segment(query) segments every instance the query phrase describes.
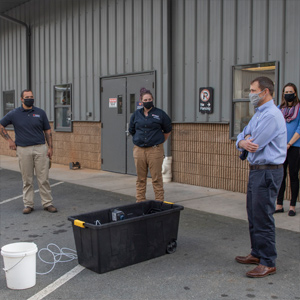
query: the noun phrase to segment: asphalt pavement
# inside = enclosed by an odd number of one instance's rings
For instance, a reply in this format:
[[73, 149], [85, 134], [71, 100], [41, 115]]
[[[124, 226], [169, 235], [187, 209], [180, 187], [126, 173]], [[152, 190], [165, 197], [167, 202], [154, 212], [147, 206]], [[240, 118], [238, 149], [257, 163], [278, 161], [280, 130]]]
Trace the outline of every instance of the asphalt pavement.
[[[244, 274], [255, 266], [237, 264], [234, 259], [235, 255], [248, 255], [250, 245], [245, 207], [245, 194], [175, 183], [165, 183], [165, 200], [184, 206], [184, 210], [180, 214], [180, 219], [176, 252], [102, 274], [96, 273], [79, 265], [77, 259], [63, 263], [57, 263], [50, 273], [43, 275], [37, 275], [37, 282], [34, 287], [24, 290], [12, 290], [7, 288], [4, 271], [1, 271], [0, 279], [1, 299], [17, 300], [22, 299], [38, 300], [43, 299], [140, 299], [250, 299], [300, 299], [300, 265], [299, 261], [300, 247], [300, 211], [298, 207], [296, 217], [287, 217], [288, 201], [284, 204], [286, 213], [275, 215], [277, 248], [278, 254], [276, 274], [260, 279], [247, 278]], [[53, 214], [43, 211], [37, 190], [35, 194], [35, 210], [29, 215], [22, 215], [22, 183], [16, 158], [0, 155], [0, 247], [10, 243], [30, 241], [36, 243], [39, 250], [48, 247], [56, 250], [52, 243], [61, 248], [76, 249], [74, 239], [72, 225], [68, 220], [69, 216], [135, 203], [135, 176], [85, 169], [70, 170], [68, 166], [53, 164], [50, 173], [54, 205], [59, 209], [58, 213]], [[51, 269], [52, 265], [44, 263], [37, 255], [37, 272], [44, 273]], [[45, 250], [39, 254], [47, 261], [53, 261], [51, 254]], [[150, 179], [148, 184], [147, 199], [154, 199]], [[4, 268], [1, 257], [0, 269]]]

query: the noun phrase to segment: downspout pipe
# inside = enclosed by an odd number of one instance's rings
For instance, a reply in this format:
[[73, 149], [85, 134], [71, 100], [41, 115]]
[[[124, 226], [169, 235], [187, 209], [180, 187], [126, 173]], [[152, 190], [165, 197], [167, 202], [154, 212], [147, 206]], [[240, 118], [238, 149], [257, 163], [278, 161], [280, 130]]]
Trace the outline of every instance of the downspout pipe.
[[[172, 4], [172, 0], [167, 0], [167, 19], [165, 24], [166, 26], [167, 41], [166, 45], [167, 49], [166, 51], [167, 55], [167, 96], [168, 94], [167, 101], [167, 113], [172, 121]], [[172, 147], [171, 140], [171, 136], [166, 142], [166, 155], [163, 161], [162, 172], [163, 182], [172, 182], [172, 156], [171, 147]]]
[[14, 18], [9, 16], [2, 13], [0, 13], [0, 18], [13, 23], [18, 24], [25, 27], [26, 29], [26, 57], [27, 77], [27, 89], [31, 90], [31, 45], [30, 41], [31, 37], [31, 31], [29, 25], [26, 24], [26, 23]]
[[[171, 89], [172, 83], [172, 31], [172, 3], [171, 5], [172, 0], [167, 0], [167, 17], [166, 24], [165, 24], [167, 28], [166, 32], [167, 36], [167, 41], [166, 45], [167, 49], [166, 51], [167, 55], [167, 96], [168, 94], [167, 101], [167, 113], [170, 117], [172, 121], [172, 87]], [[171, 137], [165, 142], [167, 143], [166, 156], [171, 156]]]

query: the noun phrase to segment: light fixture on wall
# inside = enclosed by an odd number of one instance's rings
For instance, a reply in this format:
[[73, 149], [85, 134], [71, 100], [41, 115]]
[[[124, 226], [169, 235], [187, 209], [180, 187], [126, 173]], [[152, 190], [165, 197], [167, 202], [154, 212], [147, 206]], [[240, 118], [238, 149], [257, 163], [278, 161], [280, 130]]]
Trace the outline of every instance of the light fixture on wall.
[[266, 71], [275, 70], [275, 66], [261, 66], [263, 67], [258, 67], [244, 68], [241, 70], [246, 71]]

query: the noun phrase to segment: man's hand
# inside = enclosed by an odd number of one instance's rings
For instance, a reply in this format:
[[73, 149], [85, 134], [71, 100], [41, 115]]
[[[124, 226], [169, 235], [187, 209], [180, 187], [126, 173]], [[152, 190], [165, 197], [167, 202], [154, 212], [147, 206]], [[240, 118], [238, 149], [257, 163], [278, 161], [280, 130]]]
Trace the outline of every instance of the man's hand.
[[171, 133], [171, 132], [167, 133], [164, 133], [164, 140], [165, 138], [164, 142], [167, 140]]
[[16, 150], [16, 145], [14, 141], [10, 139], [8, 140], [9, 146], [9, 148], [12, 150]]
[[48, 145], [48, 149], [47, 156], [50, 158], [48, 159], [52, 159], [53, 153], [53, 149], [52, 136], [51, 129], [49, 129], [44, 131], [46, 140]]
[[48, 148], [47, 156], [50, 158], [48, 159], [52, 159], [53, 153], [53, 149], [49, 147]]
[[242, 148], [248, 151], [249, 152], [253, 153], [257, 151], [259, 146], [259, 145], [252, 142], [255, 139], [247, 139], [245, 140], [241, 140], [239, 143], [239, 148]]

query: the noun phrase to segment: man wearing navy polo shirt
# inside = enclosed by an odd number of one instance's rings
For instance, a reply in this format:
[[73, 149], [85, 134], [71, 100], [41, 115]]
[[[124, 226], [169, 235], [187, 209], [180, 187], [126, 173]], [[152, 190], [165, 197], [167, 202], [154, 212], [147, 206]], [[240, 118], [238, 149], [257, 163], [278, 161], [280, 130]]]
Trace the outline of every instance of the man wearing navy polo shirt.
[[287, 135], [285, 121], [281, 112], [276, 106], [272, 97], [274, 90], [274, 85], [271, 79], [267, 77], [258, 77], [251, 82], [249, 95], [250, 101], [254, 106], [256, 112], [244, 130], [238, 135], [236, 145], [237, 149], [247, 153], [247, 158], [250, 164], [250, 169], [247, 193], [247, 209], [251, 246], [251, 253], [246, 256], [236, 256], [236, 261], [242, 264], [257, 264], [258, 266], [245, 274], [249, 277], [260, 278], [276, 273], [276, 267], [275, 263], [277, 256], [275, 241], [275, 225], [273, 216], [277, 196], [283, 177], [283, 164], [285, 160], [287, 148]]
[[[34, 170], [36, 174], [43, 206], [46, 211], [53, 213], [58, 212], [52, 203], [53, 199], [48, 178], [49, 172], [49, 159], [51, 159], [53, 154], [53, 149], [51, 129], [46, 113], [41, 109], [34, 106], [34, 100], [32, 91], [28, 90], [24, 90], [21, 94], [21, 106], [11, 111], [0, 120], [0, 133], [3, 138], [8, 141], [9, 149], [16, 150], [23, 181], [23, 199], [24, 205], [23, 214], [30, 214], [34, 209], [34, 190], [33, 186]], [[10, 124], [14, 125], [15, 138], [14, 142], [4, 128]], [[48, 148], [45, 143], [45, 137], [48, 145]]]

